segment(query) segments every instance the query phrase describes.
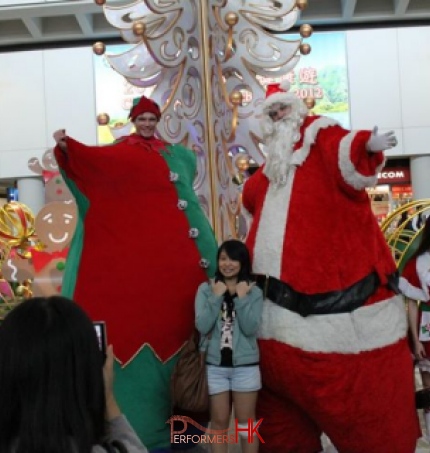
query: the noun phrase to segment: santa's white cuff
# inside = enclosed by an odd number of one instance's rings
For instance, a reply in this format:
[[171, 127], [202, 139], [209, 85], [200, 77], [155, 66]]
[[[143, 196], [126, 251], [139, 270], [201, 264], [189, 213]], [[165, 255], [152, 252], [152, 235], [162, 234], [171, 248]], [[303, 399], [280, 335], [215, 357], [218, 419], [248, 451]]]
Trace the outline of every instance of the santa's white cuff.
[[[353, 131], [343, 137], [339, 146], [339, 168], [342, 176], [345, 182], [357, 190], [361, 190], [367, 187], [372, 187], [377, 184], [378, 174], [383, 169], [386, 160], [382, 158], [382, 162], [376, 166], [372, 174], [368, 175], [363, 174], [356, 166], [351, 157], [353, 142], [359, 132]], [[362, 152], [367, 154], [363, 143], [363, 148]], [[374, 158], [374, 155], [368, 158]]]

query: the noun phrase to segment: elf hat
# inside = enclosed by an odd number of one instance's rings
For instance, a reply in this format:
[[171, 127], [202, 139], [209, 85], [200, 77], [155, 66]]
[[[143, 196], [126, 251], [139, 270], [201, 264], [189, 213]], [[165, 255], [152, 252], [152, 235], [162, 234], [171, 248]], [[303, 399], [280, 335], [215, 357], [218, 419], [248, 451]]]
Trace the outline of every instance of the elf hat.
[[161, 117], [161, 113], [160, 108], [158, 104], [152, 100], [144, 96], [133, 99], [133, 106], [130, 111], [129, 117], [133, 122], [136, 118], [136, 117], [143, 113], [152, 113], [157, 117], [157, 121], [159, 121]]

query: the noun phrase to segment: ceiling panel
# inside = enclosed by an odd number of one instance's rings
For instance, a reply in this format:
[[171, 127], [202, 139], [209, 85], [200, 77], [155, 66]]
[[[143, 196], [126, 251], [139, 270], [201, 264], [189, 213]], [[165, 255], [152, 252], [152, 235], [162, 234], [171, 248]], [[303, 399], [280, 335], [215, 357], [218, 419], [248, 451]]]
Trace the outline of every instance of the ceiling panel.
[[408, 12], [411, 13], [417, 12], [428, 13], [428, 12], [430, 8], [430, 4], [429, 0], [410, 0], [408, 7]]
[[[119, 32], [107, 23], [103, 13], [103, 9], [92, 0], [0, 0], [0, 50], [18, 45], [35, 45], [46, 43], [60, 43], [77, 41], [81, 40], [94, 41], [102, 39], [121, 38]], [[385, 22], [400, 24], [404, 21], [409, 24], [414, 21], [430, 24], [430, 0], [308, 0], [308, 6], [303, 12], [298, 24], [309, 23], [317, 30], [318, 26], [342, 28], [346, 28], [356, 25], [382, 26]], [[107, 4], [114, 6], [131, 4], [133, 0], [107, 0]]]
[[364, 15], [368, 16], [381, 15], [381, 14], [385, 15], [388, 13], [394, 15], [395, 11], [395, 2], [392, 0], [358, 0], [355, 8], [354, 15]]

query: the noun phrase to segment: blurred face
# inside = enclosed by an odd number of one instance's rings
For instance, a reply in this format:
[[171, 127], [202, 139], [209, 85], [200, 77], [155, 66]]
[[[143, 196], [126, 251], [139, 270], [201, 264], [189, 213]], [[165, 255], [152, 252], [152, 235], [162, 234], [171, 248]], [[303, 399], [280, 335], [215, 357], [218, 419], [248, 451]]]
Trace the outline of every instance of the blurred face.
[[281, 104], [282, 103], [277, 103], [272, 106], [272, 107], [269, 113], [270, 118], [275, 122], [280, 120], [290, 115], [292, 109], [291, 105]]
[[218, 264], [219, 270], [225, 279], [230, 279], [237, 278], [241, 268], [241, 265], [239, 261], [232, 260], [225, 251], [221, 251], [219, 258]]
[[146, 112], [139, 115], [135, 118], [134, 122], [136, 129], [136, 133], [140, 135], [145, 138], [150, 138], [154, 136], [157, 123], [157, 118], [155, 114]]

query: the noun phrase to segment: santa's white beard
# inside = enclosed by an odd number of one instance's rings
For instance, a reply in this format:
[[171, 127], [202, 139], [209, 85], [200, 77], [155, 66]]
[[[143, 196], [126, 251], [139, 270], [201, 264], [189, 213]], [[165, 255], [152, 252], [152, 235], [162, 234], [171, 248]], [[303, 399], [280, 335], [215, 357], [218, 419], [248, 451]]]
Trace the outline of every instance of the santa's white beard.
[[299, 140], [299, 126], [288, 117], [287, 119], [272, 123], [270, 132], [266, 129], [266, 148], [267, 156], [265, 166], [263, 172], [268, 178], [270, 182], [277, 186], [282, 186], [286, 184], [288, 171], [291, 164], [291, 160], [293, 153], [294, 144]]

